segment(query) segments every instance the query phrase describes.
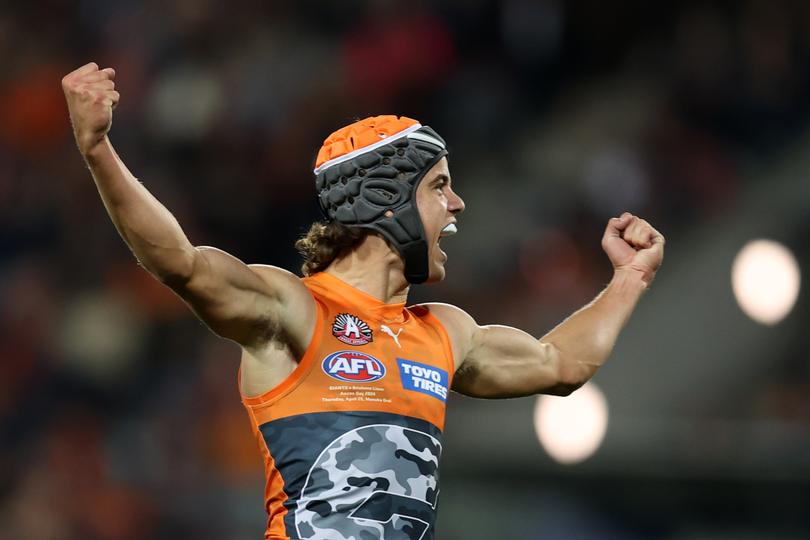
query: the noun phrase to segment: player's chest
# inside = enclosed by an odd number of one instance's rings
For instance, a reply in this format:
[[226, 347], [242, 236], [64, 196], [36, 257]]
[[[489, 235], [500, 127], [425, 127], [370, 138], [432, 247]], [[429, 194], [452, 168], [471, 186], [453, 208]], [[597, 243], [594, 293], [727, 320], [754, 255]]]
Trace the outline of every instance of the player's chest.
[[337, 402], [354, 401], [389, 403], [396, 400], [413, 405], [444, 409], [450, 381], [444, 350], [433, 332], [413, 319], [403, 323], [385, 322], [349, 313], [339, 313], [334, 316], [324, 330], [315, 358], [317, 375], [312, 382], [324, 386]]

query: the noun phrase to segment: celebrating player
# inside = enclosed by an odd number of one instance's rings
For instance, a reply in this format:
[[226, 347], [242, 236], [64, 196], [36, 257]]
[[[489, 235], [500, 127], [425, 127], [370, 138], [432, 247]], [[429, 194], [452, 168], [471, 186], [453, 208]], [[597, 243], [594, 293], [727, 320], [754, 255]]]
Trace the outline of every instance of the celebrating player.
[[587, 381], [606, 360], [635, 305], [654, 278], [663, 258], [664, 238], [649, 223], [629, 213], [610, 219], [601, 244], [615, 270], [603, 293], [540, 339], [506, 326], [480, 326], [459, 307], [438, 303], [406, 306], [410, 284], [444, 280], [447, 256], [440, 246], [442, 238], [456, 233], [464, 202], [453, 189], [444, 140], [432, 129], [406, 117], [381, 116], [360, 120], [333, 133], [322, 144], [314, 170], [318, 201], [327, 221], [314, 224], [297, 246], [304, 255], [303, 277], [270, 265], [248, 265], [220, 249], [192, 246], [172, 214], [131, 174], [114, 150], [107, 136], [119, 95], [114, 86], [115, 70], [89, 63], [64, 77], [63, 84], [76, 140], [114, 225], [143, 267], [179, 295], [212, 331], [241, 345], [240, 390], [265, 462], [266, 480], [267, 539], [433, 538], [439, 479], [438, 469], [448, 389], [474, 397], [502, 398], [544, 393], [567, 395]]

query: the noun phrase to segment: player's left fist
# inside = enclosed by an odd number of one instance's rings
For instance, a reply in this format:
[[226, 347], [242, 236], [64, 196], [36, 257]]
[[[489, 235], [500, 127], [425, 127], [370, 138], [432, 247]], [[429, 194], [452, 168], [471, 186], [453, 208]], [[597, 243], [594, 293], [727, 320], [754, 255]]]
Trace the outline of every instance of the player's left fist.
[[645, 283], [649, 285], [653, 280], [663, 261], [665, 240], [662, 234], [655, 229], [646, 221], [626, 211], [620, 217], [610, 219], [602, 239], [602, 247], [613, 265], [614, 272], [627, 270], [640, 272]]

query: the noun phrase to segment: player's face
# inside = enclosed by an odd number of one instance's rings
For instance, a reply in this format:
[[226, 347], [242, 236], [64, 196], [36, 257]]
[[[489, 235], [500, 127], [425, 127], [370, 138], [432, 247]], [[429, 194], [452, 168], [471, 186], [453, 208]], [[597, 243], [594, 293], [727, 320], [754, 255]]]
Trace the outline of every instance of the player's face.
[[422, 222], [428, 247], [429, 275], [427, 282], [439, 282], [445, 277], [445, 270], [444, 265], [447, 259], [447, 255], [439, 246], [440, 239], [455, 232], [455, 227], [447, 227], [456, 222], [456, 215], [464, 210], [464, 202], [452, 189], [447, 159], [443, 158], [430, 169], [418, 186], [416, 196], [417, 206]]

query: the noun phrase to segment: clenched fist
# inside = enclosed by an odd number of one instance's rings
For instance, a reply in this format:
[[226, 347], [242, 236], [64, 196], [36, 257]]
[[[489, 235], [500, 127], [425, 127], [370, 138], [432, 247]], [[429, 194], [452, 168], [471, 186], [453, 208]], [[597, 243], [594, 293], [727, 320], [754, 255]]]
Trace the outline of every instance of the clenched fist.
[[602, 246], [614, 267], [614, 271], [629, 270], [641, 272], [643, 281], [648, 284], [652, 282], [663, 260], [665, 240], [663, 236], [646, 221], [625, 211], [620, 217], [609, 220], [602, 241]]
[[112, 124], [112, 111], [118, 103], [120, 95], [115, 89], [114, 81], [115, 71], [111, 68], [100, 69], [96, 63], [91, 62], [79, 68], [62, 78], [62, 85], [66, 98], [75, 138], [81, 153], [86, 156], [97, 144], [103, 141]]

